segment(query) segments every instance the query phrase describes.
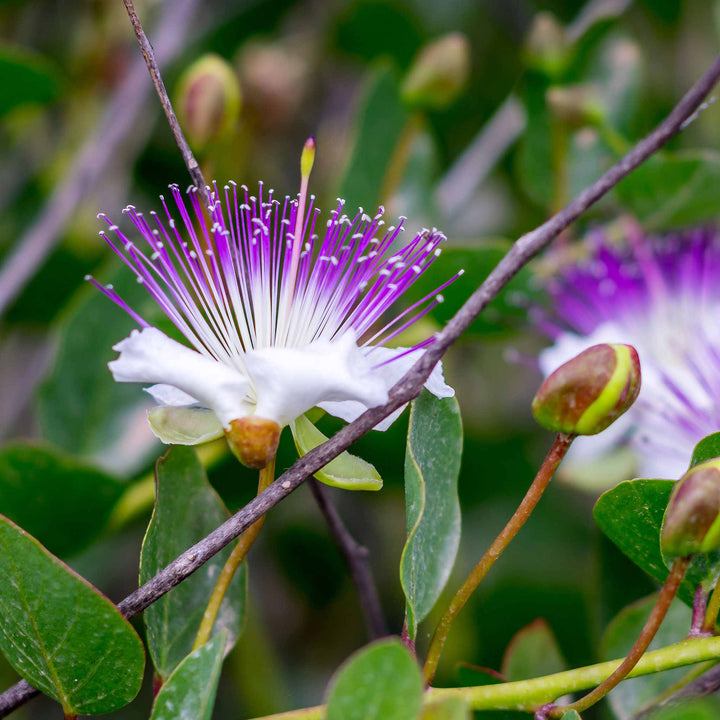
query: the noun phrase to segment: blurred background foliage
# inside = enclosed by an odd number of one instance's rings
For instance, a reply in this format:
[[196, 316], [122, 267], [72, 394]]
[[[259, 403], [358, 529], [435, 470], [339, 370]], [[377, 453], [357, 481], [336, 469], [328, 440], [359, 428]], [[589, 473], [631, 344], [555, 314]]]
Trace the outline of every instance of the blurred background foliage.
[[[558, 209], [663, 117], [715, 55], [720, 31], [720, 4], [707, 0], [514, 0], [337, 0], [150, 0], [137, 5], [163, 66], [166, 81], [207, 178], [253, 184], [260, 179], [283, 194], [297, 192], [299, 151], [309, 134], [319, 146], [311, 188], [327, 210], [341, 194], [351, 207], [385, 205], [391, 216], [407, 215], [409, 230], [436, 225], [449, 236], [445, 252], [416, 290], [419, 298], [459, 269], [467, 270], [421, 329], [428, 333], [439, 327], [482, 280], [511, 241]], [[133, 323], [82, 279], [89, 272], [114, 285], [142, 314], [153, 313], [145, 296], [98, 237], [100, 209], [116, 220], [127, 202], [151, 210], [168, 183], [190, 181], [151, 87], [120, 1], [3, 0], [0, 5], [0, 240], [2, 324], [0, 331], [0, 511], [15, 519], [112, 598], [119, 599], [136, 586], [140, 544], [153, 502], [148, 474], [163, 448], [152, 440], [144, 418], [149, 403], [135, 387], [114, 385], [105, 365]], [[622, 608], [653, 591], [654, 585], [595, 529], [591, 511], [598, 489], [569, 480], [554, 487], [452, 631], [438, 681], [448, 684], [477, 682], [482, 672], [458, 661], [523, 676], [504, 652], [517, 631], [543, 617], [542, 638], [552, 633], [551, 669], [594, 662], [619, 643], [617, 632], [602, 644], [603, 630]], [[244, 634], [225, 667], [215, 717], [250, 717], [318, 702], [331, 672], [367, 637], [344, 563], [305, 487], [273, 511], [250, 560], [248, 616]], [[528, 405], [539, 379], [532, 360], [544, 341], [529, 324], [526, 303], [541, 296], [538, 267], [522, 274], [446, 358], [446, 375], [457, 389], [466, 433], [460, 488], [464, 533], [451, 587], [456, 585], [511, 514], [552, 438], [532, 424]], [[712, 109], [701, 115], [670, 147], [588, 213], [571, 233], [632, 213], [649, 230], [666, 230], [717, 219], [720, 127]], [[354, 451], [376, 465], [386, 483], [381, 493], [332, 493], [355, 537], [367, 546], [391, 627], [400, 631], [403, 603], [397, 567], [406, 533], [402, 477], [407, 416], [386, 432], [364, 437]], [[212, 482], [232, 511], [251, 499], [256, 481], [219, 445], [201, 451]], [[50, 705], [36, 700], [17, 717], [50, 717]], [[120, 718], [147, 717], [147, 705], [140, 701], [115, 714]], [[290, 466], [295, 451], [288, 435], [283, 441], [277, 467]], [[14, 681], [12, 670], [0, 667], [2, 686]], [[430, 622], [418, 634], [419, 647], [427, 644]], [[627, 717], [620, 698], [612, 706], [617, 718]], [[329, 418], [320, 425], [327, 434], [338, 428]], [[623, 464], [614, 479], [633, 471]], [[593, 717], [612, 717], [607, 707]]]

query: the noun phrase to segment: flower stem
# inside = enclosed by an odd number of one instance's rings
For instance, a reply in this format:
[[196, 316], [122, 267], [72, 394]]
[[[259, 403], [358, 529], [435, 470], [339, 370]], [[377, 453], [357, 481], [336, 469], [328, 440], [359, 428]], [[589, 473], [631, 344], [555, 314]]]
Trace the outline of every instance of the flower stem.
[[[242, 534], [224, 566], [212, 593], [204, 613], [193, 647], [193, 651], [205, 644], [209, 638], [224, 598], [235, 573], [245, 558], [250, 548], [255, 541], [264, 523], [265, 515], [263, 515]], [[275, 460], [274, 459], [265, 467], [259, 471], [258, 495], [273, 482], [274, 476]]]
[[720, 579], [716, 585], [709, 600], [702, 629], [704, 633], [714, 634], [715, 627], [720, 609]]
[[440, 620], [433, 636], [423, 670], [425, 681], [429, 685], [434, 677], [444, 644], [452, 624], [474, 591], [496, 561], [528, 519], [543, 494], [560, 462], [572, 443], [574, 436], [559, 433], [543, 462], [534, 480], [514, 514], [475, 567], [453, 598]]
[[676, 558], [655, 605], [638, 638], [629, 653], [617, 669], [596, 688], [577, 701], [565, 706], [552, 706], [547, 713], [546, 717], [560, 718], [570, 710], [582, 712], [596, 703], [621, 682], [639, 662], [657, 632], [684, 577], [691, 558], [687, 557]]
[[689, 637], [698, 637], [710, 634], [705, 631], [704, 624], [706, 616], [709, 593], [705, 588], [703, 583], [699, 583], [696, 589], [693, 604], [692, 619]]
[[[563, 695], [580, 691], [594, 686], [606, 679], [617, 669], [621, 661], [617, 659], [550, 675], [526, 680], [488, 685], [451, 688], [429, 688], [425, 694], [424, 703], [431, 703], [455, 698], [462, 700], [474, 711], [491, 710], [513, 710], [531, 713], [541, 704]], [[687, 639], [661, 649], [645, 653], [627, 677], [639, 677], [712, 660], [720, 660], [720, 637]], [[316, 706], [267, 716], [254, 720], [323, 720], [326, 712], [325, 706]]]

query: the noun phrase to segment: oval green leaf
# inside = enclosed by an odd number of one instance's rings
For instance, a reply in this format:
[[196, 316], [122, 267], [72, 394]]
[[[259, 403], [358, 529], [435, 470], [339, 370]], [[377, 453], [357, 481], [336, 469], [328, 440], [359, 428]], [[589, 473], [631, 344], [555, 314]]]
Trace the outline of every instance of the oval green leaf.
[[9, 520], [0, 515], [0, 617], [0, 648], [10, 664], [27, 681], [62, 704], [66, 714], [96, 715], [114, 711], [132, 701], [141, 687], [145, 661], [143, 643], [112, 602], [45, 549], [39, 542]]
[[424, 707], [420, 716], [420, 720], [471, 720], [472, 716], [470, 708], [466, 702], [459, 698], [447, 698], [449, 699], [430, 703]]
[[[347, 490], [364, 490], [373, 491], [380, 490], [383, 485], [382, 479], [373, 465], [362, 459], [345, 451], [314, 474], [316, 478], [325, 484]], [[293, 422], [290, 426], [297, 451], [301, 457], [328, 439], [304, 414]]]
[[[155, 575], [181, 553], [207, 535], [228, 518], [229, 514], [222, 501], [208, 481], [203, 467], [192, 449], [177, 445], [158, 461], [156, 472], [156, 502], [142, 547], [139, 579], [142, 584]], [[144, 613], [148, 645], [154, 665], [160, 677], [165, 679], [191, 651], [205, 609], [220, 572], [232, 550], [232, 544], [213, 557], [195, 573], [148, 608]], [[213, 629], [213, 635], [227, 630], [228, 644], [233, 645], [240, 633], [245, 611], [246, 583], [246, 565], [242, 564], [233, 579]]]
[[517, 632], [510, 642], [505, 652], [501, 667], [501, 674], [510, 681], [522, 680], [554, 674], [568, 669], [552, 630], [545, 620], [539, 619]]
[[694, 467], [699, 464], [715, 458], [720, 457], [720, 431], [707, 436], [698, 442], [693, 451], [690, 464], [690, 468]]
[[150, 720], [178, 720], [178, 718], [192, 718], [192, 720], [210, 720], [215, 700], [227, 639], [225, 631], [215, 635], [212, 639], [189, 655], [180, 663], [163, 685], [155, 700]]
[[448, 580], [459, 547], [461, 520], [457, 486], [462, 450], [462, 424], [456, 398], [438, 399], [426, 390], [412, 404], [407, 438], [405, 470], [406, 518], [408, 536], [402, 555], [400, 567], [401, 582], [406, 599], [408, 627], [411, 638], [415, 637], [417, 626], [431, 610]]
[[22, 527], [56, 555], [66, 557], [83, 549], [101, 534], [113, 508], [121, 496], [125, 486], [113, 478], [49, 446], [31, 443], [16, 443], [4, 448], [0, 454], [0, 512]]
[[372, 643], [351, 656], [341, 667], [328, 688], [326, 720], [416, 720], [420, 710], [423, 690], [423, 684], [418, 664], [405, 647], [396, 637]]

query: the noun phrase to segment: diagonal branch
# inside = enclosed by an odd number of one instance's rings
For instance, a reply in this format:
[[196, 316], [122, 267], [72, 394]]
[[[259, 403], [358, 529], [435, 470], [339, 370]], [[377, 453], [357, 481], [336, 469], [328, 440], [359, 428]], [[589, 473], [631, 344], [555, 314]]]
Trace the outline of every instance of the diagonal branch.
[[384, 617], [377, 590], [368, 562], [368, 550], [357, 542], [350, 533], [329, 496], [328, 489], [314, 478], [310, 478], [309, 483], [311, 491], [326, 522], [332, 534], [345, 557], [352, 579], [356, 589], [367, 628], [371, 639], [377, 639], [388, 635], [387, 625]]
[[[345, 450], [382, 420], [418, 395], [436, 363], [522, 267], [547, 246], [567, 227], [639, 165], [659, 150], [675, 135], [681, 131], [720, 78], [720, 54], [706, 72], [679, 102], [664, 121], [594, 183], [577, 196], [572, 202], [542, 225], [518, 239], [506, 255], [458, 311], [414, 365], [391, 390], [387, 404], [369, 410], [301, 458], [264, 491], [222, 525], [177, 558], [150, 580], [117, 605], [126, 618], [136, 615], [185, 579], [321, 468]], [[0, 718], [5, 716], [37, 692], [26, 683], [19, 683], [0, 696]]]

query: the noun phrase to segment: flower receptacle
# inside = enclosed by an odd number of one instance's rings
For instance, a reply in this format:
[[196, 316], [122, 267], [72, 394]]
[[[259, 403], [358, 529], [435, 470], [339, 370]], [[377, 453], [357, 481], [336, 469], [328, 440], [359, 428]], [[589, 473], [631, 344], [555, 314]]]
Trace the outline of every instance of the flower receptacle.
[[278, 447], [281, 429], [278, 423], [271, 420], [254, 416], [249, 416], [231, 421], [229, 429], [225, 428], [225, 435], [229, 446], [232, 452], [243, 465], [253, 469], [263, 469], [274, 459]]

